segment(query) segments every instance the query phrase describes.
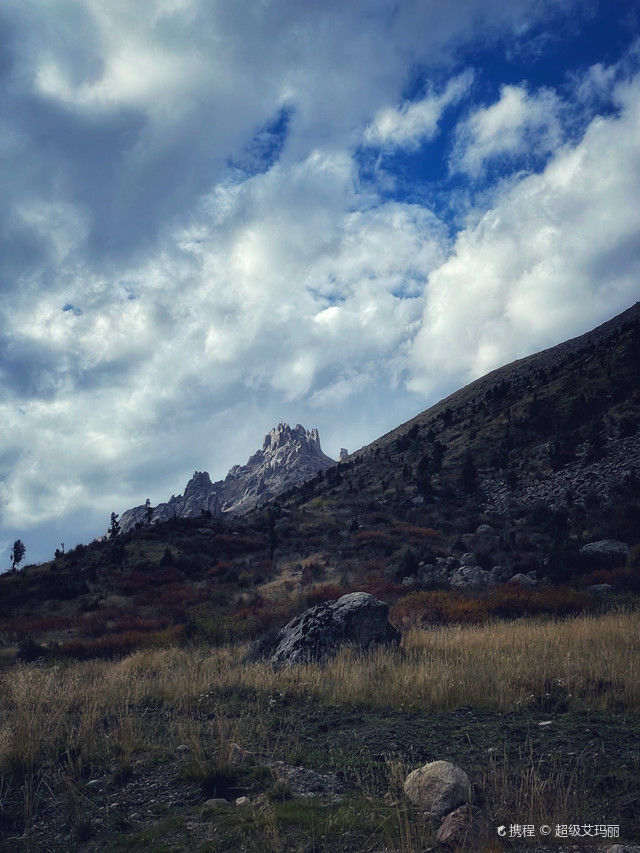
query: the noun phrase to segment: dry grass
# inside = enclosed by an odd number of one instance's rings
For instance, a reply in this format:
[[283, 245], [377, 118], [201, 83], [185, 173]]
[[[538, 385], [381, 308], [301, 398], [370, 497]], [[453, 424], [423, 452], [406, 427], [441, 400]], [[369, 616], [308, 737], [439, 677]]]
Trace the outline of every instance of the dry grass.
[[[363, 656], [346, 649], [324, 665], [312, 664], [277, 670], [265, 663], [243, 663], [244, 647], [239, 646], [210, 650], [177, 648], [139, 651], [118, 662], [95, 661], [46, 667], [21, 665], [4, 672], [0, 681], [0, 768], [2, 772], [29, 771], [42, 762], [68, 755], [67, 761], [80, 767], [112, 750], [125, 753], [141, 743], [152, 744], [155, 734], [148, 720], [142, 720], [139, 709], [153, 705], [178, 712], [189, 712], [211, 688], [268, 696], [280, 691], [329, 703], [400, 709], [444, 710], [466, 705], [504, 710], [526, 707], [550, 696], [570, 707], [600, 710], [637, 710], [640, 706], [640, 617], [637, 613], [621, 612], [562, 621], [524, 621], [477, 626], [454, 626], [409, 632], [401, 649], [383, 649]], [[244, 726], [256, 717], [248, 710]], [[185, 733], [175, 730], [174, 745]]]
[[[236, 742], [265, 756], [297, 762], [296, 754], [306, 741], [303, 721], [294, 732], [273, 728], [272, 703], [297, 697], [306, 707], [333, 705], [396, 710], [444, 711], [462, 706], [503, 710], [543, 707], [549, 696], [569, 710], [635, 711], [640, 700], [640, 613], [620, 612], [563, 621], [523, 621], [477, 626], [452, 626], [409, 632], [400, 649], [385, 649], [361, 656], [346, 648], [325, 665], [313, 664], [277, 670], [265, 663], [244, 663], [246, 647], [150, 649], [139, 651], [119, 661], [66, 662], [55, 665], [22, 664], [4, 671], [0, 679], [0, 805], [18, 791], [25, 827], [53, 796], [68, 790], [69, 825], [80, 826], [87, 818], [83, 781], [98, 768], [120, 768], [126, 774], [143, 755], [152, 767], [158, 756], [173, 762], [181, 744], [189, 748], [180, 762], [182, 777], [196, 783], [231, 767]], [[522, 814], [550, 824], [564, 815], [582, 813], [581, 793], [593, 772], [593, 758], [577, 755], [570, 760], [527, 750], [526, 742], [514, 768], [512, 755], [497, 750], [476, 773], [475, 782], [492, 823], [508, 822], [510, 814]], [[395, 805], [383, 806], [379, 821], [371, 826], [372, 838], [385, 837], [388, 849], [408, 853], [422, 849], [425, 836], [435, 831], [410, 809], [400, 793], [402, 779], [410, 767], [400, 760], [387, 766], [386, 790], [395, 797]], [[360, 766], [362, 799], [347, 802], [336, 817], [368, 823], [364, 816], [380, 796], [375, 767]], [[315, 820], [307, 804], [278, 804], [278, 831], [296, 821]], [[256, 825], [261, 849], [289, 849], [262, 816]]]

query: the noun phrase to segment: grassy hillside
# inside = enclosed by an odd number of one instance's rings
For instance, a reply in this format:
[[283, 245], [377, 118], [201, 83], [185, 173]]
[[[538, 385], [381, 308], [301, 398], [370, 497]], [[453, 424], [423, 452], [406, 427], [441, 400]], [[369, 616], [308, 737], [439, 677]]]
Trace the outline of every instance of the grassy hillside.
[[[262, 509], [238, 519], [179, 519], [135, 530], [112, 541], [82, 545], [48, 563], [0, 577], [2, 656], [11, 661], [20, 646], [23, 658], [51, 654], [84, 658], [124, 653], [142, 645], [155, 646], [200, 639], [210, 643], [249, 639], [282, 624], [304, 607], [354, 589], [365, 589], [395, 605], [400, 627], [436, 621], [479, 621], [496, 616], [583, 613], [599, 606], [586, 587], [607, 581], [622, 598], [640, 592], [640, 311], [638, 305], [592, 333], [489, 374]], [[482, 567], [505, 566], [505, 578], [518, 572], [534, 572], [543, 585], [531, 593], [500, 586], [474, 602], [425, 575], [422, 568], [473, 549]], [[621, 539], [634, 548], [627, 564], [591, 572], [577, 559], [580, 545], [606, 536]], [[490, 542], [474, 533], [482, 522], [495, 530]]]

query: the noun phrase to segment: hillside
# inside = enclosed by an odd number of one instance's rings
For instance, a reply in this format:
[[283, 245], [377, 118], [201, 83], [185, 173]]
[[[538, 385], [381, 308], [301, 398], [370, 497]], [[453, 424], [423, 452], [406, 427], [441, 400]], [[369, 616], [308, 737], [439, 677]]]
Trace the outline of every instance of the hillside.
[[[464, 554], [472, 553], [474, 567], [493, 574], [475, 574], [475, 579], [499, 598], [502, 583], [520, 572], [539, 584], [534, 594], [550, 596], [549, 585], [570, 583], [579, 589], [604, 581], [621, 593], [640, 590], [640, 583], [633, 570], [640, 541], [640, 303], [587, 335], [505, 366], [477, 380], [376, 441], [263, 506], [231, 519], [206, 514], [139, 527], [111, 541], [82, 545], [48, 563], [0, 577], [4, 613], [0, 625], [6, 655], [28, 639], [80, 656], [126, 651], [141, 642], [168, 642], [184, 636], [220, 641], [233, 637], [252, 637], [280, 623], [308, 603], [362, 587], [392, 602], [415, 590], [445, 589], [448, 595], [474, 591], [474, 584], [450, 584]], [[579, 552], [584, 543], [605, 538], [621, 540], [632, 548], [629, 565], [593, 566], [581, 561]]]
[[[371, 444], [244, 514], [220, 517], [208, 512], [142, 525], [0, 578], [0, 847], [18, 851], [279, 851], [497, 851], [608, 850], [610, 845], [561, 847], [497, 839], [497, 828], [522, 819], [536, 825], [616, 825], [620, 840], [637, 838], [640, 831], [639, 610], [640, 578], [640, 304], [587, 335], [506, 366], [472, 383]], [[278, 670], [258, 656], [278, 628], [305, 608], [354, 590], [366, 590], [390, 604], [389, 621], [402, 633], [402, 645], [360, 655], [345, 648], [332, 660]], [[438, 823], [408, 804], [401, 784], [411, 769], [435, 759], [451, 761], [469, 773], [473, 795], [453, 847], [437, 838]], [[622, 540], [593, 555], [584, 545], [602, 539]]]

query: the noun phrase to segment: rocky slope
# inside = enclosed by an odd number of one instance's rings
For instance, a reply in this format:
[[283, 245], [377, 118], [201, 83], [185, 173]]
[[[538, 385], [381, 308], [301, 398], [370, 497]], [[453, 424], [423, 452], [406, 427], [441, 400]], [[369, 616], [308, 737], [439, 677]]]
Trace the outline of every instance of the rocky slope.
[[[288, 424], [280, 423], [265, 436], [262, 448], [252, 455], [245, 465], [234, 465], [223, 480], [212, 483], [207, 471], [196, 471], [181, 495], [171, 497], [168, 502], [159, 504], [153, 511], [152, 521], [156, 523], [178, 517], [187, 518], [196, 517], [207, 511], [217, 518], [225, 514], [237, 515], [255, 508], [289, 488], [302, 483], [319, 472], [336, 463], [322, 452], [317, 429], [307, 430], [299, 424], [292, 428]], [[120, 532], [125, 533], [148, 520], [144, 504], [124, 511], [120, 520]]]

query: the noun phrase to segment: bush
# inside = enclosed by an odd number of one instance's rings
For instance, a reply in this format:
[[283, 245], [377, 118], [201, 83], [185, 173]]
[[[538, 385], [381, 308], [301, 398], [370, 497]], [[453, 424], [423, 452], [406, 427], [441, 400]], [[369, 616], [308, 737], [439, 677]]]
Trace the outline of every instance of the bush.
[[111, 634], [95, 639], [74, 639], [59, 646], [58, 652], [61, 656], [81, 660], [96, 658], [108, 659], [127, 655], [137, 649], [147, 647], [163, 647], [175, 643], [182, 635], [184, 631], [183, 626], [176, 626], [160, 631], [147, 633], [139, 631], [130, 631], [119, 634]]
[[559, 617], [592, 611], [597, 606], [592, 595], [566, 587], [523, 588], [513, 583], [496, 588], [481, 598], [471, 598], [458, 591], [446, 590], [435, 590], [415, 592], [403, 597], [391, 608], [390, 619], [400, 628], [421, 627], [431, 624], [470, 623], [484, 622], [491, 618], [514, 618], [526, 616], [545, 615]]
[[27, 637], [21, 641], [18, 648], [17, 659], [24, 662], [31, 662], [48, 656], [48, 649], [40, 645], [31, 637]]
[[336, 584], [324, 584], [313, 589], [306, 593], [305, 597], [308, 608], [317, 605], [329, 600], [336, 600], [348, 591]]

